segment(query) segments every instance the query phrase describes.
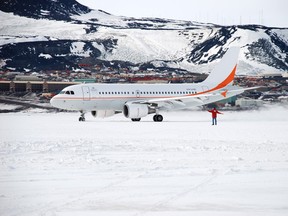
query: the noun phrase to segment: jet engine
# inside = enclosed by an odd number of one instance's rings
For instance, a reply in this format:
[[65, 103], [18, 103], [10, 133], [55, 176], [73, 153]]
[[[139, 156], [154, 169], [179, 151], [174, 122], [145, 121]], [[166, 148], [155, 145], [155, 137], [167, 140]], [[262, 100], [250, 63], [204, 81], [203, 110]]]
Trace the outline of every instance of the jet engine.
[[150, 108], [147, 104], [138, 104], [126, 103], [123, 110], [124, 112], [124, 116], [127, 118], [135, 119], [147, 116], [148, 114], [155, 113], [155, 109]]
[[116, 114], [117, 113], [113, 110], [95, 110], [97, 111], [92, 111], [91, 113], [93, 117], [102, 118], [110, 117]]

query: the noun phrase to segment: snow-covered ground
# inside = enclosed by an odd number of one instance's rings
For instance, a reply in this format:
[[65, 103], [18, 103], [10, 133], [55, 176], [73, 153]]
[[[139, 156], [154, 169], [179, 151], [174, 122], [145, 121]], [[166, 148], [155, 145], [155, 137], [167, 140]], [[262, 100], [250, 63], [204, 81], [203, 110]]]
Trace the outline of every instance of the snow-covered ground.
[[49, 113], [33, 112], [0, 114], [0, 208], [1, 216], [33, 215], [52, 216], [98, 215], [102, 216], [141, 215], [157, 216], [224, 215], [262, 215], [288, 215], [288, 121], [287, 108], [271, 108], [258, 111], [226, 112], [218, 118], [218, 126], [212, 126], [210, 122], [210, 113], [202, 111], [189, 111], [164, 113], [164, 123], [152, 122], [152, 115], [139, 122], [131, 122], [120, 114], [108, 119], [94, 119], [91, 115], [87, 115], [86, 122], [77, 122], [79, 113]]
[[21, 107], [21, 106], [9, 104], [6, 104], [0, 103], [0, 110], [13, 110], [18, 108]]

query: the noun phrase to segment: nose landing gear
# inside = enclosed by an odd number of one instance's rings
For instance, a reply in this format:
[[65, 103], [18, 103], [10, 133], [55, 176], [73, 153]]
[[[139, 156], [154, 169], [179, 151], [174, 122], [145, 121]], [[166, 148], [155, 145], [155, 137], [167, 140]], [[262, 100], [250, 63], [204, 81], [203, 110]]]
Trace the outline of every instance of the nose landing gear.
[[81, 112], [81, 116], [79, 117], [79, 121], [83, 121], [84, 123], [85, 119], [85, 114], [82, 110]]

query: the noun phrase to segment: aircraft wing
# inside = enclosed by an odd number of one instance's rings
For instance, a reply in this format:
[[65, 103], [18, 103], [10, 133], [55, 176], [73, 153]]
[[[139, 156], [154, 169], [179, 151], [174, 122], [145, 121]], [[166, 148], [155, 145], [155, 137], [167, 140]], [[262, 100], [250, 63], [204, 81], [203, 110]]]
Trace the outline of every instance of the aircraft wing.
[[175, 97], [168, 97], [162, 98], [152, 99], [137, 101], [131, 102], [133, 103], [146, 104], [159, 108], [159, 110], [179, 109], [182, 109], [186, 107], [187, 106], [200, 106], [205, 104], [203, 100], [203, 99], [214, 95], [212, 94], [202, 94], [200, 95], [190, 95]]
[[199, 106], [207, 104], [207, 98], [213, 98], [218, 97], [220, 101], [221, 100], [227, 98], [240, 94], [247, 90], [251, 90], [256, 89], [261, 87], [256, 87], [242, 88], [236, 87], [238, 88], [231, 88], [233, 89], [225, 88], [221, 89], [217, 91], [215, 91], [208, 93], [199, 93], [195, 94], [176, 97], [167, 97], [163, 98], [151, 99], [136, 101], [135, 101], [131, 103], [147, 104], [151, 106], [157, 107], [160, 110], [178, 109], [182, 109], [188, 106]]

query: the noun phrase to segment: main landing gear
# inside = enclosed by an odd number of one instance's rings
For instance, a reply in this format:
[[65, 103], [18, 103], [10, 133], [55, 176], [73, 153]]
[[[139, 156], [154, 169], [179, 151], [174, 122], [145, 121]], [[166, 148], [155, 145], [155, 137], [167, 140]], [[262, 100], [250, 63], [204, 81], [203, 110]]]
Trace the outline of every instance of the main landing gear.
[[79, 121], [83, 121], [84, 123], [85, 119], [85, 113], [81, 111], [81, 116], [79, 117]]
[[135, 121], [140, 121], [142, 119], [140, 118], [133, 118], [130, 120]]
[[162, 122], [163, 120], [163, 116], [159, 114], [157, 114], [153, 116], [154, 123], [155, 122]]
[[[154, 123], [155, 122], [162, 122], [163, 120], [163, 116], [159, 114], [157, 114], [153, 116]], [[141, 118], [133, 118], [131, 119], [133, 122], [137, 122], [141, 120]], [[80, 122], [80, 119], [79, 120]]]

